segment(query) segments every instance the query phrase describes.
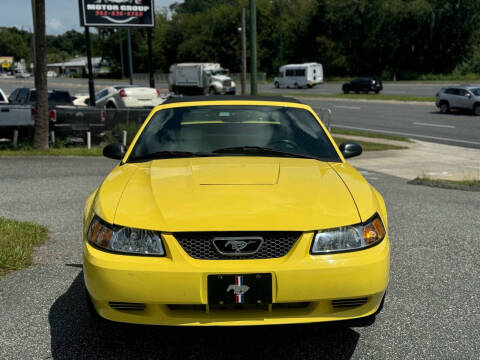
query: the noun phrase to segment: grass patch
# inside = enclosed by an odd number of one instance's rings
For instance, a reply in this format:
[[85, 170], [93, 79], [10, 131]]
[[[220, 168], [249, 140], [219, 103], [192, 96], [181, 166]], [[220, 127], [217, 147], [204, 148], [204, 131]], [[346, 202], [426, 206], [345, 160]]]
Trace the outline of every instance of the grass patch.
[[[362, 146], [363, 150], [366, 151], [372, 151], [393, 150], [397, 150], [406, 149], [409, 147], [397, 146], [398, 145], [384, 144], [379, 143], [364, 141], [359, 141], [355, 140], [355, 142]], [[338, 146], [342, 143], [345, 142], [350, 142], [353, 140], [334, 136], [333, 137], [335, 141]]]
[[391, 140], [400, 141], [409, 143], [413, 142], [411, 140], [405, 137], [377, 133], [373, 133], [359, 130], [355, 130], [336, 128], [332, 128], [331, 133], [346, 135], [358, 136], [372, 138], [377, 138]]
[[23, 269], [33, 264], [32, 254], [35, 246], [42, 244], [48, 238], [48, 230], [43, 226], [31, 223], [10, 220], [0, 217], [0, 277], [10, 271]]
[[85, 147], [71, 147], [55, 148], [51, 148], [44, 150], [39, 150], [28, 147], [21, 147], [17, 149], [6, 149], [0, 150], [0, 157], [3, 156], [102, 156], [102, 148], [98, 147], [92, 147], [90, 150]]
[[445, 179], [435, 179], [425, 176], [420, 176], [408, 182], [409, 184], [418, 185], [423, 185], [442, 188], [462, 190], [471, 191], [480, 191], [480, 179], [451, 180]]
[[[371, 100], [400, 101], [407, 102], [411, 101], [420, 102], [435, 102], [435, 96], [417, 96], [407, 95], [385, 94], [345, 94], [341, 93], [337, 94], [319, 94], [311, 93], [305, 92], [307, 93], [289, 93], [279, 94], [288, 97], [299, 97], [322, 98], [352, 99], [363, 100]], [[278, 93], [263, 93], [259, 95], [268, 96], [278, 96]]]

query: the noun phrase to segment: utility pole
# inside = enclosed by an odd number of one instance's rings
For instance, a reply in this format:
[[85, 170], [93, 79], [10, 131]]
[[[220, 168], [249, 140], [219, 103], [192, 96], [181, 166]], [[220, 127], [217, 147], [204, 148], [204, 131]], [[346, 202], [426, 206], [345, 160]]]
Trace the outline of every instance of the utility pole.
[[152, 29], [148, 27], [147, 32], [148, 54], [148, 61], [149, 81], [149, 85], [151, 88], [155, 88], [155, 82], [153, 70], [152, 61]]
[[132, 55], [131, 36], [131, 31], [129, 26], [127, 29], [127, 43], [128, 61], [129, 71], [130, 85], [133, 85], [133, 64]]
[[241, 85], [241, 95], [246, 95], [246, 81], [247, 65], [246, 44], [246, 12], [245, 8], [242, 8], [241, 23], [242, 30], [241, 31], [242, 54], [242, 64]]
[[46, 56], [45, 13], [45, 0], [33, 0], [34, 27], [35, 45], [35, 65], [34, 70], [36, 94], [35, 117], [34, 144], [34, 149], [48, 149], [48, 133], [49, 129], [48, 116], [48, 101]]
[[257, 31], [256, 24], [256, 0], [250, 0], [250, 61], [251, 85], [250, 83], [251, 89], [251, 95], [253, 96], [257, 95], [257, 39], [256, 35]]
[[119, 39], [120, 51], [121, 69], [121, 78], [123, 79], [125, 76], [124, 66], [124, 62], [123, 43], [123, 39], [121, 31], [122, 31], [121, 28], [118, 28], [117, 30]]
[[35, 30], [36, 26], [35, 24], [36, 20], [35, 11], [35, 0], [31, 0], [32, 12], [32, 22], [33, 26], [32, 35], [31, 45], [32, 51], [32, 58], [31, 63], [33, 63], [35, 67]]
[[90, 106], [94, 106], [96, 105], [95, 94], [94, 82], [93, 71], [92, 60], [91, 45], [89, 27], [85, 25], [85, 33], [87, 52], [87, 58], [88, 74], [89, 96], [89, 104]]
[[284, 53], [283, 44], [283, 0], [279, 0], [280, 4], [279, 15], [280, 20], [279, 27], [279, 66], [282, 66], [283, 64], [283, 57]]

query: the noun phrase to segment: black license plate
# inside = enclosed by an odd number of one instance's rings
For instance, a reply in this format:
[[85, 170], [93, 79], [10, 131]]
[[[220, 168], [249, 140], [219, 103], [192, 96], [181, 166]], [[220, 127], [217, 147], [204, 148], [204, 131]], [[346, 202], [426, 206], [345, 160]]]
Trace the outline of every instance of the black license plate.
[[207, 281], [208, 283], [208, 304], [213, 305], [242, 304], [272, 304], [272, 274], [268, 273], [262, 274], [249, 274], [227, 275], [220, 274], [218, 275], [208, 275]]

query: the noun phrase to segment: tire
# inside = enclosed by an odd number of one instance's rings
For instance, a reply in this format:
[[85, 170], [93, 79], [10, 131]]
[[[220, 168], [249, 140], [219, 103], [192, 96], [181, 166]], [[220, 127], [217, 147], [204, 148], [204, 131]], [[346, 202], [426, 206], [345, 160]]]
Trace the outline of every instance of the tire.
[[294, 87], [298, 89], [300, 88], [300, 87], [297, 82], [296, 84], [295, 82]]
[[116, 107], [114, 103], [110, 102], [108, 102], [105, 106], [106, 109], [116, 109]]
[[480, 104], [476, 104], [473, 109], [474, 115], [479, 116], [480, 116]]
[[363, 91], [364, 94], [368, 94], [369, 92], [369, 90], [365, 89]]
[[440, 104], [439, 108], [440, 112], [445, 114], [449, 112], [450, 110], [449, 103], [446, 101], [442, 101]]
[[379, 94], [380, 90], [375, 90], [375, 94]]
[[311, 89], [313, 87], [310, 83], [309, 85], [308, 83], [307, 88]]
[[280, 86], [278, 82], [275, 82], [274, 85], [274, 87], [278, 89]]
[[211, 87], [208, 92], [209, 95], [212, 96], [216, 95], [216, 93], [215, 88]]

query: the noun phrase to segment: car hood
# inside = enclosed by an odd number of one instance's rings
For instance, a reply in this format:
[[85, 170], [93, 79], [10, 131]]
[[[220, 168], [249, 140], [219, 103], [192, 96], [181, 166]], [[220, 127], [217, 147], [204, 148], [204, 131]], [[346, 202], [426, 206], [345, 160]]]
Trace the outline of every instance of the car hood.
[[[253, 157], [216, 157], [212, 158], [197, 158], [157, 160], [144, 163], [129, 163], [116, 167], [108, 176], [97, 193], [94, 211], [105, 220], [118, 225], [171, 232], [188, 231], [220, 231], [291, 230], [306, 231], [324, 228], [331, 228], [361, 222], [361, 212], [373, 214], [376, 206], [374, 196], [368, 183], [352, 168], [309, 159]], [[368, 192], [357, 199], [370, 203], [365, 211], [359, 211], [355, 199], [355, 189]]]
[[222, 81], [220, 82], [227, 80], [233, 80], [229, 77], [224, 75], [215, 75], [211, 77], [211, 80], [214, 81]]

